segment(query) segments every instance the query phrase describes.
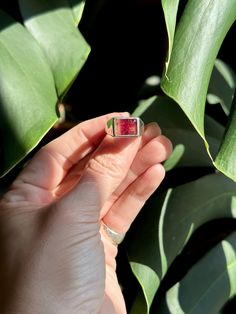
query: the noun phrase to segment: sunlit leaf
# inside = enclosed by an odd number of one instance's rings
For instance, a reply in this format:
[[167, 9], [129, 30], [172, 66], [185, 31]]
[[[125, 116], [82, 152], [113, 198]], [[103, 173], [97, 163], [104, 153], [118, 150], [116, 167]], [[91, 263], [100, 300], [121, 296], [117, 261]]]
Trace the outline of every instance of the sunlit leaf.
[[179, 0], [174, 1], [172, 0], [162, 0], [162, 5], [165, 18], [167, 31], [168, 35], [168, 43], [169, 45], [168, 50], [168, 54], [166, 62], [166, 67], [165, 71], [167, 71], [168, 66], [172, 50], [174, 39], [175, 30], [176, 26], [176, 21], [178, 8], [179, 4]]
[[21, 24], [17, 23], [3, 12], [0, 10], [0, 110], [1, 154], [1, 175], [5, 174], [32, 150], [57, 120], [56, 107], [57, 97], [52, 73], [45, 57], [38, 44], [25, 28]]
[[69, 2], [73, 10], [74, 20], [75, 20], [75, 24], [78, 25], [81, 19], [85, 4], [85, 1], [83, 0], [69, 0]]
[[163, 314], [168, 314], [193, 313], [191, 314], [206, 313], [211, 314], [220, 313], [221, 309], [231, 296], [236, 295], [236, 232], [234, 232], [224, 240], [213, 248], [193, 266], [182, 280], [174, 285], [166, 294], [166, 296], [157, 312]]
[[139, 298], [138, 303], [145, 299], [145, 304], [147, 310], [144, 314], [148, 312], [154, 296], [159, 286], [160, 281], [166, 273], [168, 268], [185, 246], [193, 232], [200, 226], [207, 222], [218, 218], [233, 217], [232, 203], [232, 199], [236, 194], [236, 186], [234, 182], [220, 174], [213, 174], [192, 182], [177, 187], [153, 199], [141, 213], [131, 229], [126, 240], [129, 259], [131, 267], [143, 290], [144, 299]]
[[69, 87], [82, 67], [87, 58], [89, 51], [89, 47], [85, 40], [79, 31], [74, 21], [74, 18], [71, 6], [67, 0], [53, 0], [49, 1], [45, 0], [19, 0], [20, 9], [24, 19], [24, 23], [27, 28], [32, 34], [41, 46], [47, 58], [53, 73], [58, 96], [62, 96]]
[[157, 100], [157, 98], [158, 97], [154, 96], [150, 98], [145, 100], [140, 101], [139, 104], [132, 114], [134, 116], [141, 116], [153, 103], [153, 102]]
[[236, 176], [236, 95], [235, 95], [233, 104], [231, 110], [228, 126], [225, 133], [224, 140], [221, 145], [220, 150], [215, 161], [215, 164], [217, 168], [229, 177], [235, 180]]
[[[216, 57], [222, 43], [228, 31], [236, 19], [236, 6], [234, 0], [217, 1], [205, 0], [189, 0], [187, 3], [177, 27], [169, 64], [167, 69], [163, 76], [161, 84], [163, 91], [177, 102], [183, 110], [204, 141], [209, 154], [209, 144], [205, 136], [204, 119], [205, 104], [209, 82]], [[233, 173], [230, 177], [236, 178]]]

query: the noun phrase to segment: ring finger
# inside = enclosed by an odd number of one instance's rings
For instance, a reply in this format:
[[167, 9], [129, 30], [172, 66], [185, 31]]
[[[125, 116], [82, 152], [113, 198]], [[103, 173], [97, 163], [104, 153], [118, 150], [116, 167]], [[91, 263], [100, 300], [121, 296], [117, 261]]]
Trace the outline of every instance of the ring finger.
[[164, 177], [165, 173], [164, 167], [160, 164], [156, 164], [149, 168], [130, 185], [120, 196], [103, 218], [103, 222], [110, 228], [116, 232], [121, 233], [126, 233], [128, 230], [131, 224], [143, 206], [146, 201], [150, 196], [156, 189], [160, 184]]

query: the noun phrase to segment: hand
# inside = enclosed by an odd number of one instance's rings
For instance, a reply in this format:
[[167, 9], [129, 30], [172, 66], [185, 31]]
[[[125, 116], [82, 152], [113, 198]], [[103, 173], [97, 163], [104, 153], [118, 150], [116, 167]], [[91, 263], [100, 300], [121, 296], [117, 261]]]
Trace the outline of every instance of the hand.
[[155, 124], [148, 125], [142, 137], [129, 139], [112, 138], [104, 133], [105, 122], [111, 117], [119, 115], [114, 113], [81, 123], [60, 137], [43, 147], [25, 167], [1, 200], [0, 221], [0, 297], [1, 313], [16, 314], [91, 313], [126, 313], [124, 300], [117, 280], [115, 259], [118, 249], [101, 230], [101, 220], [111, 228], [118, 232], [125, 233], [145, 202], [158, 186], [164, 177], [164, 169], [161, 164], [170, 154], [172, 149], [170, 141], [160, 134], [160, 128]]

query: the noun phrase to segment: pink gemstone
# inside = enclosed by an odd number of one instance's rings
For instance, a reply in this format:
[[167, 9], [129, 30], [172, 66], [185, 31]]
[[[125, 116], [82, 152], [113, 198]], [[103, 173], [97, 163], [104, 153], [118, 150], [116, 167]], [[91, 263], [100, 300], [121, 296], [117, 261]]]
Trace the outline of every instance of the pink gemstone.
[[116, 119], [115, 122], [115, 135], [118, 136], [133, 135], [137, 135], [137, 120], [132, 118], [126, 118], [128, 119], [121, 118], [123, 119]]

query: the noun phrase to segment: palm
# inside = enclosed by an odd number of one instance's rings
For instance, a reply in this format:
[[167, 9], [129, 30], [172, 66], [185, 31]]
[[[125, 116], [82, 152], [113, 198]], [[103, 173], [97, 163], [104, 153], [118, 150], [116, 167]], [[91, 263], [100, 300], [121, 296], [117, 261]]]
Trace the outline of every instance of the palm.
[[[79, 180], [84, 168], [84, 159], [83, 162], [79, 163], [64, 176], [61, 182], [56, 189], [51, 188], [45, 189], [40, 186], [40, 182], [31, 180], [30, 175], [28, 178], [25, 173], [23, 178], [19, 176], [15, 183], [18, 189], [14, 189], [14, 194], [23, 195], [27, 195], [27, 197], [24, 201], [24, 206], [29, 203], [32, 208], [32, 210], [37, 209], [41, 206], [45, 206], [45, 202], [50, 204], [63, 195], [76, 184]], [[105, 256], [104, 257], [106, 265], [105, 267], [106, 273], [106, 290], [110, 292], [106, 296], [102, 309], [106, 313], [113, 313], [109, 310], [113, 309], [113, 302], [116, 302], [115, 308], [123, 307], [124, 301], [117, 278], [115, 268], [115, 258], [117, 254], [117, 248], [108, 240], [102, 236], [101, 239], [103, 243]], [[49, 173], [61, 172], [60, 165], [56, 161], [55, 156], [47, 154], [49, 152], [42, 152], [37, 158], [37, 162], [40, 166], [45, 159], [51, 160], [50, 164], [51, 170]], [[109, 205], [112, 206], [119, 195], [113, 195], [109, 201]], [[98, 250], [97, 254], [103, 254], [103, 251]], [[19, 210], [19, 204], [16, 205]], [[26, 182], [33, 182], [29, 184]], [[108, 210], [106, 204], [106, 211]], [[78, 169], [80, 174], [77, 173]], [[77, 172], [76, 176], [73, 175]], [[44, 156], [45, 153], [48, 156]]]
[[[29, 204], [33, 211], [41, 206], [45, 206], [45, 203], [51, 204], [52, 203], [63, 195], [76, 184], [79, 180], [85, 166], [84, 160], [80, 163], [79, 163], [64, 175], [59, 185], [54, 190], [53, 183], [51, 189], [48, 184], [47, 189], [42, 187], [40, 181], [35, 181], [35, 178], [37, 179], [41, 177], [37, 175], [34, 179], [30, 177], [30, 171], [23, 172], [23, 177], [19, 176], [15, 182], [15, 187], [13, 191], [15, 195], [24, 195], [28, 196], [24, 200], [24, 206], [27, 206], [27, 202]], [[108, 240], [102, 236], [101, 240], [103, 241], [105, 257], [104, 255], [106, 266], [105, 265], [106, 275], [106, 290], [110, 292], [106, 296], [102, 309], [106, 313], [112, 313], [113, 306], [113, 302], [117, 303], [114, 308], [119, 308], [124, 306], [124, 300], [117, 278], [115, 268], [116, 268], [115, 259], [117, 252], [117, 248]], [[46, 151], [41, 151], [34, 163], [40, 165], [47, 160], [50, 165], [48, 169], [49, 179], [51, 173], [58, 173], [62, 172], [62, 166], [58, 164], [56, 156], [50, 154]], [[106, 211], [108, 211], [107, 205], [112, 206], [118, 198], [118, 194], [114, 194], [106, 205]], [[97, 254], [103, 254], [103, 251], [98, 250]], [[17, 201], [16, 207], [19, 211], [19, 204]], [[89, 159], [90, 155], [85, 158]]]

